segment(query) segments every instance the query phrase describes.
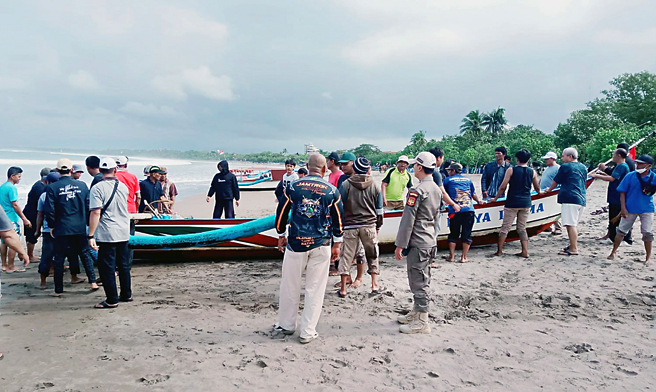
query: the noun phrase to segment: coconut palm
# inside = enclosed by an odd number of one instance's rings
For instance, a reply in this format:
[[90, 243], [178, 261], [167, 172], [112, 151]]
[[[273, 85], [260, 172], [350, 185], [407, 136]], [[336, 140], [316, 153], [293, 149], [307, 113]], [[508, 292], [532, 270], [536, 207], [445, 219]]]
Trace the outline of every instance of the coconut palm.
[[482, 120], [481, 115], [479, 110], [471, 110], [467, 115], [462, 121], [462, 125], [460, 127], [460, 134], [471, 134], [477, 136], [481, 134], [483, 130], [482, 125]]
[[505, 113], [505, 109], [500, 107], [488, 113], [483, 113], [481, 125], [485, 128], [485, 130], [493, 135], [497, 135], [503, 132], [504, 128], [507, 123], [507, 121], [504, 115]]

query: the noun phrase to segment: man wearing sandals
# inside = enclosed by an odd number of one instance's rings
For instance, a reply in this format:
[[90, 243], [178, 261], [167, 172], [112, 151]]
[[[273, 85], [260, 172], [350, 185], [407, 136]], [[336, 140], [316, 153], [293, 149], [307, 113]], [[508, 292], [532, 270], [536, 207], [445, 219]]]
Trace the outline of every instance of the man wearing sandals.
[[[89, 242], [90, 247], [98, 251], [98, 269], [106, 296], [106, 300], [96, 305], [95, 308], [114, 308], [118, 306], [118, 302], [132, 302], [131, 281], [130, 271], [131, 265], [128, 244], [130, 236], [130, 216], [127, 209], [128, 187], [116, 178], [116, 161], [111, 158], [102, 158], [100, 165], [100, 171], [103, 175], [103, 181], [99, 182], [91, 191], [90, 203]], [[121, 288], [119, 296], [117, 290], [115, 273], [117, 269]]]
[[577, 241], [578, 237], [577, 228], [578, 222], [586, 205], [586, 191], [587, 169], [584, 165], [578, 162], [578, 152], [574, 147], [570, 147], [563, 150], [562, 157], [563, 164], [561, 165], [557, 174], [549, 187], [542, 192], [547, 193], [560, 185], [560, 190], [558, 194], [558, 203], [561, 204], [561, 218], [563, 226], [565, 226], [568, 234], [570, 245], [557, 254], [565, 256], [578, 255]]
[[652, 231], [654, 212], [654, 207], [653, 196], [656, 191], [656, 176], [651, 170], [655, 160], [650, 156], [646, 154], [639, 156], [635, 161], [636, 165], [636, 170], [626, 175], [616, 190], [620, 193], [621, 211], [621, 219], [614, 242], [612, 251], [608, 257], [609, 260], [614, 260], [618, 249], [625, 235], [632, 227], [638, 217], [640, 218], [642, 238], [646, 253], [645, 266], [649, 266], [653, 264], [651, 257], [652, 245], [654, 238]]

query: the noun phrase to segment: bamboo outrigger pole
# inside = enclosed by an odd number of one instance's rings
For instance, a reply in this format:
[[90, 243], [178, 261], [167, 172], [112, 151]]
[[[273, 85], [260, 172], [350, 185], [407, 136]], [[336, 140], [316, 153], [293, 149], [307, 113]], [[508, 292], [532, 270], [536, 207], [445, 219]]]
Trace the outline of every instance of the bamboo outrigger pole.
[[[649, 137], [655, 134], [656, 134], [656, 129], [655, 129], [651, 131], [644, 137], [635, 142], [634, 144], [629, 147], [629, 151], [627, 151], [627, 153], [631, 151], [630, 150], [636, 147], [645, 140]], [[611, 158], [607, 160], [604, 164], [605, 165], [609, 164], [612, 160], [612, 156]], [[591, 172], [598, 170], [596, 169], [598, 168], [594, 168]]]

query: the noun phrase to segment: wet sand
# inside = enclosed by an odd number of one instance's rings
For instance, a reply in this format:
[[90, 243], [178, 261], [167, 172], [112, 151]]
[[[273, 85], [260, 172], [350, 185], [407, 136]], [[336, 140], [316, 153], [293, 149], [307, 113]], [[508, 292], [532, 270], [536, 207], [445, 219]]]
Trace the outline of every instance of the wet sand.
[[[643, 267], [644, 249], [638, 237], [633, 246], [622, 245], [617, 261], [605, 260], [610, 247], [593, 240], [605, 231], [607, 215], [589, 215], [604, 204], [606, 184], [595, 182], [589, 190], [589, 204], [580, 227], [580, 256], [568, 257], [555, 255], [566, 245], [566, 236], [555, 237], [545, 233], [531, 239], [529, 261], [513, 257], [487, 258], [494, 248], [472, 249], [472, 264], [455, 264], [439, 260], [440, 268], [432, 270], [431, 335], [399, 335], [396, 317], [410, 310], [411, 302], [404, 262], [395, 261], [391, 255], [382, 255], [381, 280], [388, 292], [370, 297], [367, 285], [351, 291], [347, 299], [339, 299], [333, 286], [339, 278], [330, 277], [318, 330], [321, 338], [305, 346], [298, 343], [298, 336], [271, 338], [270, 329], [276, 319], [281, 260], [231, 261], [212, 263], [144, 264], [133, 267], [133, 289], [135, 301], [112, 310], [96, 310], [91, 307], [104, 298], [102, 292], [88, 293], [86, 285], [66, 286], [66, 297], [55, 300], [37, 288], [36, 264], [22, 274], [2, 274], [2, 304], [0, 320], [0, 350], [6, 356], [0, 363], [0, 391], [177, 390], [307, 390], [314, 391], [365, 390], [392, 391], [405, 390], [584, 391], [654, 390], [656, 361], [654, 314], [656, 299], [655, 269]], [[506, 246], [509, 255], [520, 251], [518, 242]], [[275, 207], [266, 195], [261, 205]]]

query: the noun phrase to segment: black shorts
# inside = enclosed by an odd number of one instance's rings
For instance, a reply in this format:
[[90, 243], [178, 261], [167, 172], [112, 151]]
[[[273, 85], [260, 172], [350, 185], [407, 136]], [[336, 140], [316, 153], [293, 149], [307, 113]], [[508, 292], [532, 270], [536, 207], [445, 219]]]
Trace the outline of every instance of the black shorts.
[[463, 243], [472, 244], [472, 230], [475, 219], [474, 211], [470, 211], [466, 212], [457, 213], [450, 219], [449, 224], [450, 232], [448, 236], [448, 242], [456, 243], [460, 239]]
[[26, 242], [28, 243], [35, 244], [37, 243], [36, 228], [36, 220], [33, 222], [31, 222], [33, 226], [29, 227], [24, 227]]

